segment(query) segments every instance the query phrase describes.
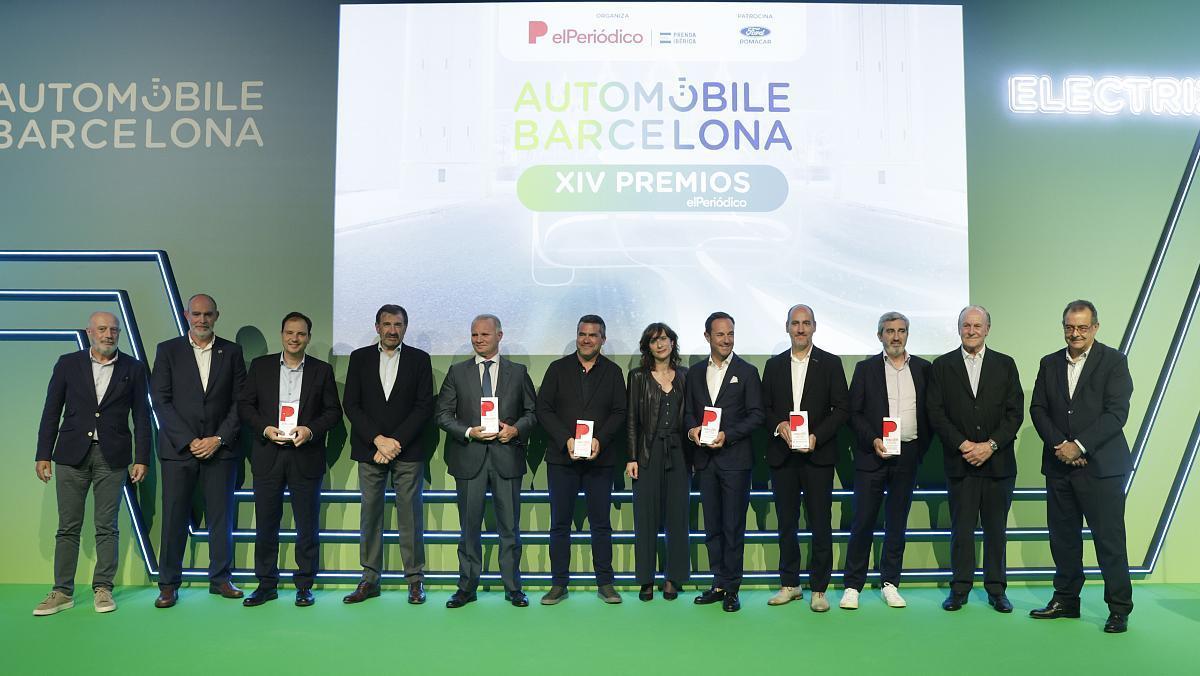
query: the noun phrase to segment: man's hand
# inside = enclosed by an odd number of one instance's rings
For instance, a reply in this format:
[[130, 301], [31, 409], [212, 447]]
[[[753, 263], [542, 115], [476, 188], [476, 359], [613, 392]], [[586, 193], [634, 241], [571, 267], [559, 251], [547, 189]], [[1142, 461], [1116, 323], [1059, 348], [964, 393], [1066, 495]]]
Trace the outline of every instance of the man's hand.
[[481, 441], [491, 441], [497, 439], [499, 433], [483, 433], [483, 426], [478, 426], [469, 428], [469, 433], [471, 438]]
[[810, 453], [814, 451], [817, 445], [816, 438], [814, 434], [810, 434], [809, 436], [807, 448], [801, 449], [796, 449], [802, 453]]
[[782, 421], [777, 425], [776, 430], [777, 434], [785, 443], [790, 449], [792, 441], [792, 434], [789, 421]]
[[294, 430], [294, 446], [298, 447], [311, 440], [314, 435], [311, 429], [306, 426], [297, 426]]
[[589, 455], [580, 457], [576, 454], [574, 446], [580, 441], [573, 438], [571, 441], [572, 445], [572, 449], [568, 456], [573, 461], [588, 461], [593, 460], [598, 456], [599, 450], [599, 440], [593, 437], [590, 444]]
[[875, 454], [880, 458], [886, 460], [896, 457], [886, 453], [886, 446], [884, 442], [881, 438], [875, 438], [873, 441], [873, 446]]
[[688, 437], [691, 442], [696, 445], [700, 445], [699, 436], [701, 428], [700, 425], [696, 427], [692, 428], [688, 431]]
[[374, 461], [379, 464], [388, 464], [398, 456], [402, 450], [400, 443], [395, 439], [381, 435], [377, 435], [373, 441], [376, 450]]
[[1062, 462], [1068, 464], [1074, 464], [1077, 460], [1081, 459], [1083, 455], [1082, 451], [1076, 443], [1072, 441], [1064, 441], [1054, 447], [1056, 458]]
[[718, 449], [724, 446], [725, 440], [725, 435], [724, 431], [719, 431], [716, 436], [713, 442], [709, 445], [711, 448]]
[[635, 461], [627, 462], [625, 472], [627, 476], [634, 480], [638, 480], [638, 463]]
[[990, 458], [993, 453], [989, 442], [974, 442], [966, 441], [960, 447], [960, 451], [967, 462], [973, 466], [979, 467]]
[[519, 433], [516, 427], [502, 421], [499, 423], [500, 429], [496, 438], [501, 443], [508, 443], [512, 440], [517, 437]]
[[283, 445], [293, 441], [293, 437], [283, 432], [279, 428], [272, 426], [267, 426], [263, 432], [263, 436], [268, 440], [279, 445]]
[[35, 462], [35, 472], [38, 479], [45, 483], [51, 479], [53, 475], [52, 465], [51, 461], [39, 460]]
[[216, 453], [221, 444], [219, 438], [215, 436], [211, 436], [202, 439], [198, 438], [193, 440], [189, 445], [189, 450], [197, 459], [204, 460], [209, 458]]
[[129, 474], [131, 482], [135, 484], [139, 483], [145, 478], [148, 471], [148, 466], [144, 464], [133, 464], [130, 470]]

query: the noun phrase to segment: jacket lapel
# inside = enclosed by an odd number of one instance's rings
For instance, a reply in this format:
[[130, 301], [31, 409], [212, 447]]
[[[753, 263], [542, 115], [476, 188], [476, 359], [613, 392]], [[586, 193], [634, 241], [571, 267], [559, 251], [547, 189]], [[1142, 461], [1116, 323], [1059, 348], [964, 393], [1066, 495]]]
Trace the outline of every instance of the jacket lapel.
[[208, 382], [204, 392], [206, 398], [209, 392], [213, 390], [215, 383], [221, 370], [221, 365], [225, 357], [223, 350], [215, 336], [211, 353], [210, 370]]
[[[819, 373], [821, 367], [820, 363], [820, 359], [816, 352], [816, 347], [811, 347], [809, 353], [808, 362], [805, 373], [805, 379], [799, 403], [794, 401], [792, 410], [808, 410], [809, 406], [805, 403], [808, 399], [808, 394], [810, 390], [810, 385], [813, 380], [813, 375]], [[790, 362], [791, 356], [789, 353], [788, 362], [789, 370], [787, 382], [791, 384]]]
[[[972, 393], [969, 376], [967, 372], [962, 353], [961, 347], [953, 352], [955, 356], [951, 361], [951, 369], [957, 373], [961, 380], [967, 394], [974, 399], [976, 395]], [[982, 387], [986, 366], [984, 363], [980, 368], [980, 387]], [[985, 356], [984, 361], [988, 361]]]
[[[300, 413], [303, 415], [310, 411], [310, 403], [315, 392], [313, 383], [316, 377], [315, 370], [312, 365], [305, 363], [305, 367], [302, 373], [300, 399]], [[311, 418], [306, 415], [305, 419], [307, 420]], [[278, 385], [275, 390], [278, 391]]]
[[[123, 355], [118, 355], [117, 359], [113, 367], [113, 372], [108, 386], [103, 397], [98, 404], [98, 408], [102, 408], [115, 396], [118, 391], [122, 389], [124, 383], [128, 376], [129, 369], [128, 358]], [[87, 364], [90, 376], [90, 357]]]
[[722, 396], [726, 391], [728, 386], [733, 378], [737, 356], [731, 355], [727, 363], [716, 398], [712, 404], [715, 407]]

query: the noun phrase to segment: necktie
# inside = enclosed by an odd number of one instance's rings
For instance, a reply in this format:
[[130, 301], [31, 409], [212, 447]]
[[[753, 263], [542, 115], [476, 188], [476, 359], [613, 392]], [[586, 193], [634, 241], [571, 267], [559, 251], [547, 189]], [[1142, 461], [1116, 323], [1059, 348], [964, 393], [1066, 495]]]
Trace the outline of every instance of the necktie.
[[487, 397], [494, 397], [493, 392], [492, 377], [491, 379], [490, 368], [495, 363], [491, 360], [487, 360], [483, 362], [484, 370], [482, 378], [482, 396]]

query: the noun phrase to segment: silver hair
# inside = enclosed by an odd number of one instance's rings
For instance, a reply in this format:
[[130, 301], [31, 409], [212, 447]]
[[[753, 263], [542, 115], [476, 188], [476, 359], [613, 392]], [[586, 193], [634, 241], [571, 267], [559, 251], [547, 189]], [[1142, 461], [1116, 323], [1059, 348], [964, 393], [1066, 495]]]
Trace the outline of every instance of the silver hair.
[[791, 315], [797, 308], [803, 308], [807, 310], [815, 326], [816, 322], [815, 312], [809, 305], [803, 304], [795, 304], [789, 308], [785, 317], [785, 329], [790, 327]]
[[494, 322], [495, 330], [498, 332], [502, 331], [502, 327], [501, 320], [496, 315], [490, 314], [478, 314], [471, 322], [472, 326], [476, 322], [482, 320], [490, 320]]
[[893, 321], [900, 320], [904, 322], [906, 330], [909, 328], [910, 323], [908, 318], [902, 313], [895, 311], [889, 311], [880, 316], [877, 326], [877, 336], [881, 336], [884, 328], [885, 323]]
[[968, 305], [961, 310], [958, 316], [958, 325], [961, 326], [965, 314], [970, 311], [975, 310], [984, 314], [987, 326], [990, 327], [991, 323], [991, 318], [990, 313], [987, 309], [980, 305]]

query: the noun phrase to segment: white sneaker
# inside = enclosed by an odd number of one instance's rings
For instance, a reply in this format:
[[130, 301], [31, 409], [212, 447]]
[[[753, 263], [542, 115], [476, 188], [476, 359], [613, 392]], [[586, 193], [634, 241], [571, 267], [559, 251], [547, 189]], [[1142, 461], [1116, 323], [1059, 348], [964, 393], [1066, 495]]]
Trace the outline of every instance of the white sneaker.
[[117, 607], [112, 595], [112, 591], [105, 588], [98, 587], [94, 589], [94, 608], [97, 613], [106, 613], [116, 611]]
[[899, 593], [897, 588], [890, 583], [884, 583], [881, 594], [883, 598], [889, 607], [894, 608], [902, 608], [906, 607], [906, 602]]
[[845, 588], [841, 597], [839, 605], [840, 608], [846, 610], [857, 610], [859, 607], [859, 598], [860, 594], [859, 590], [852, 588]]
[[768, 601], [768, 606], [777, 606], [786, 604], [794, 600], [798, 600], [803, 598], [801, 587], [792, 587], [784, 586], [772, 597]]

